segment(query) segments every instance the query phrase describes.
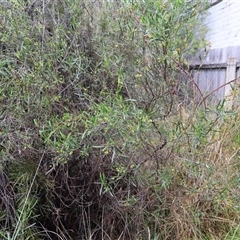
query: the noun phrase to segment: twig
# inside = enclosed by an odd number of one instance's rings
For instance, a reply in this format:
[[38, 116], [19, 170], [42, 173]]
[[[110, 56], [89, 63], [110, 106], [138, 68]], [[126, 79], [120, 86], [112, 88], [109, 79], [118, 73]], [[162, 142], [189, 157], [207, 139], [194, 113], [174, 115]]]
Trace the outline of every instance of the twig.
[[240, 80], [240, 76], [236, 78], [220, 86], [212, 91], [204, 97], [200, 103], [201, 104], [204, 100], [205, 102], [207, 98], [215, 92], [222, 88], [222, 87], [226, 87], [225, 86], [234, 82], [238, 80], [239, 78]]

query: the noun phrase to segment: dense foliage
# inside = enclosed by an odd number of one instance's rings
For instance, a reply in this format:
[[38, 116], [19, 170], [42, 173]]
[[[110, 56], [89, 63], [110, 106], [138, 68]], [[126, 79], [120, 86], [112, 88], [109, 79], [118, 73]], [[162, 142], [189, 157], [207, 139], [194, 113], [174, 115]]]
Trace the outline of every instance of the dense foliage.
[[[208, 4], [199, 1], [171, 0], [125, 1], [51, 0], [39, 0], [34, 1], [12, 0], [0, 6], [0, 148], [1, 163], [0, 182], [0, 239], [42, 239], [216, 239], [225, 235], [237, 236], [239, 202], [239, 175], [233, 170], [240, 167], [237, 163], [239, 136], [237, 124], [238, 115], [225, 111], [224, 101], [210, 111], [197, 103], [194, 98], [194, 82], [187, 70], [189, 56], [205, 46], [203, 21]], [[231, 147], [225, 147], [232, 141]]]

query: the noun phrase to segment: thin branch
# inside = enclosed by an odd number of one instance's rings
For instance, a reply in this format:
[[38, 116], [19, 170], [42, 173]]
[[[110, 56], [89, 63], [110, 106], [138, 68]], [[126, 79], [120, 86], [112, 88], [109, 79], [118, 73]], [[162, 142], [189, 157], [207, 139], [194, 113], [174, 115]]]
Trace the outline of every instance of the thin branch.
[[215, 92], [219, 90], [227, 85], [237, 81], [239, 78], [240, 80], [240, 77], [238, 77], [222, 85], [215, 89], [205, 96], [204, 97], [201, 101], [199, 105], [201, 105], [201, 103], [206, 101], [207, 98]]

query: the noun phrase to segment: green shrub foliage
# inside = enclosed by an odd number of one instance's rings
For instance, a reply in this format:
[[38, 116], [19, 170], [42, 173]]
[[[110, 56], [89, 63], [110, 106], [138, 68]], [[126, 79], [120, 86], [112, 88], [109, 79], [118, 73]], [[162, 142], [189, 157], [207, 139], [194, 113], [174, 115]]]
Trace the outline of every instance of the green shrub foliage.
[[[133, 1], [43, 0], [28, 1], [20, 0], [10, 0], [0, 6], [0, 143], [1, 150], [0, 213], [0, 239], [174, 239], [179, 239], [184, 236], [173, 219], [173, 211], [169, 206], [175, 188], [182, 189], [185, 175], [185, 183], [198, 177], [197, 166], [182, 164], [174, 165], [175, 155], [181, 155], [198, 142], [201, 147], [195, 151], [198, 155], [206, 145], [211, 123], [200, 114], [204, 121], [198, 124], [192, 120], [193, 124], [188, 128], [181, 122], [176, 121], [179, 105], [191, 102], [193, 82], [187, 75], [187, 57], [205, 46], [204, 35], [206, 29], [202, 24], [208, 4], [202, 1], [166, 0]], [[202, 235], [189, 229], [186, 233], [186, 239]], [[176, 138], [182, 140], [181, 146]], [[183, 171], [177, 172], [177, 167]]]

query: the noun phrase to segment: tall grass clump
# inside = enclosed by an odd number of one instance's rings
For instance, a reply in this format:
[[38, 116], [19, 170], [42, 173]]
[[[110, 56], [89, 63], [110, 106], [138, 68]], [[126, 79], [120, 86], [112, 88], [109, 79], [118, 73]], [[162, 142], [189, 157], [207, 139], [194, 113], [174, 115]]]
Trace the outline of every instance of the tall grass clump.
[[7, 4], [0, 4], [0, 154], [1, 158], [0, 178], [0, 233], [1, 239], [188, 239], [220, 239], [237, 236], [239, 223], [238, 210], [239, 181], [238, 170], [238, 110], [226, 111], [223, 102], [217, 106], [207, 108], [195, 101], [193, 92], [196, 87], [187, 70], [189, 56], [205, 46], [204, 34], [206, 30], [202, 23], [208, 4], [201, 1], [172, 0], [168, 1], [106, 1], [70, 0], [34, 1], [12, 0]]

